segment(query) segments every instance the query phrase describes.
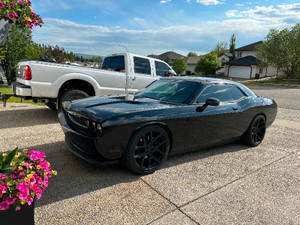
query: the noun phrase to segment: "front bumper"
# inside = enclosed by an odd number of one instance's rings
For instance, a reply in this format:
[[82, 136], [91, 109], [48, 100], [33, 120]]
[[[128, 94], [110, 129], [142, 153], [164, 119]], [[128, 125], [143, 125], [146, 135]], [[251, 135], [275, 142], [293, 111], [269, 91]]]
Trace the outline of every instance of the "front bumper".
[[17, 82], [13, 82], [12, 85], [13, 92], [18, 96], [23, 97], [31, 97], [32, 95], [32, 90], [30, 86], [22, 84], [22, 83]]
[[83, 135], [79, 133], [78, 133], [71, 128], [69, 126], [66, 122], [65, 117], [63, 112], [60, 112], [58, 116], [60, 124], [61, 124], [63, 131], [65, 135], [65, 142], [68, 149], [68, 150], [76, 155], [80, 158], [92, 164], [101, 166], [113, 164], [120, 162], [120, 160], [111, 160], [107, 159], [100, 154], [97, 150], [96, 143], [97, 145], [98, 140]]

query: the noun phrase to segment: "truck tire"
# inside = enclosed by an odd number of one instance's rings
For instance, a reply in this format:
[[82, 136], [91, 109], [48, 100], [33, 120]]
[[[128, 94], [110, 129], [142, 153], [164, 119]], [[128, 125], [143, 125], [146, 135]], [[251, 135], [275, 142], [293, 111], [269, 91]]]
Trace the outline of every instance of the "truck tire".
[[79, 99], [86, 98], [90, 96], [85, 92], [81, 90], [75, 89], [71, 89], [69, 90], [68, 90], [62, 93], [60, 97], [58, 102], [59, 106], [59, 111], [61, 111], [63, 109], [62, 104], [65, 101], [69, 101]]
[[52, 110], [56, 111], [57, 110], [56, 107], [56, 103], [52, 102], [49, 102], [45, 104], [46, 106]]

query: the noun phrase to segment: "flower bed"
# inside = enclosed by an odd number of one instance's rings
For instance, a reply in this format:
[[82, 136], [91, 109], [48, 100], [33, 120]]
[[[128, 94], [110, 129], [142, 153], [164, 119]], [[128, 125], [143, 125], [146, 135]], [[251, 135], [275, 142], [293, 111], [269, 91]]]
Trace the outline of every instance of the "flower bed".
[[38, 15], [34, 13], [31, 7], [31, 1], [29, 0], [0, 0], [0, 18], [2, 18], [21, 27], [27, 27], [31, 29], [35, 26], [42, 26], [43, 22], [42, 18]]
[[0, 155], [0, 210], [6, 210], [11, 207], [13, 207], [17, 210], [20, 210], [22, 205], [26, 204], [31, 205], [34, 199], [35, 198], [40, 199], [42, 194], [44, 190], [48, 185], [48, 179], [52, 174], [56, 176], [57, 172], [50, 169], [50, 163], [44, 159], [45, 155], [43, 152], [39, 152], [34, 150], [29, 151], [25, 149], [20, 153], [17, 148], [8, 154], [4, 154]]

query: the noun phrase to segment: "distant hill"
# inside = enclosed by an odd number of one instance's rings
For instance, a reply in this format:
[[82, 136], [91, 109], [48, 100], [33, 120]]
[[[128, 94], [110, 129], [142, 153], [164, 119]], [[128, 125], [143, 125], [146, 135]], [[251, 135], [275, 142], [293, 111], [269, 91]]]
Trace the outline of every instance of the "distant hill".
[[[93, 56], [97, 57], [99, 56], [86, 54], [78, 53], [74, 53], [75, 56], [77, 56], [81, 57], [82, 55], [82, 57], [87, 59], [91, 59]], [[105, 57], [101, 56], [99, 57], [103, 58]]]

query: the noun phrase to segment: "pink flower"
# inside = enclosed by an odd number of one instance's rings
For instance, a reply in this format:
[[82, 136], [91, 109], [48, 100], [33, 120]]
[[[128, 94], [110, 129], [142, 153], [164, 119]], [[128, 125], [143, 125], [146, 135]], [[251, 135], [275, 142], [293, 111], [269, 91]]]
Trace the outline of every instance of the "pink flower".
[[43, 189], [44, 189], [48, 186], [48, 182], [46, 181], [44, 181], [42, 185]]
[[16, 17], [18, 17], [18, 16], [14, 10], [13, 12]]
[[0, 196], [4, 193], [7, 188], [3, 187], [5, 186], [0, 186]]
[[30, 4], [31, 4], [31, 1], [30, 0], [26, 1]]
[[24, 3], [20, 0], [19, 0], [20, 4], [24, 5]]
[[19, 196], [18, 196], [20, 200], [26, 200], [26, 199], [29, 195], [29, 190], [28, 189], [26, 190], [20, 191], [20, 192]]
[[8, 177], [2, 174], [0, 174], [0, 180], [3, 179], [7, 178]]
[[4, 3], [1, 2], [0, 4], [0, 8], [3, 8], [5, 6]]
[[29, 181], [30, 184], [34, 184], [36, 181], [37, 180], [33, 177], [31, 177]]
[[48, 162], [46, 160], [42, 160], [44, 161], [40, 162], [39, 166], [44, 169], [47, 169], [49, 166]]
[[45, 153], [36, 151], [34, 150], [29, 151], [31, 152], [25, 153], [32, 156], [30, 158], [31, 160], [35, 160], [42, 159], [44, 156], [45, 158]]
[[6, 183], [2, 183], [1, 186], [3, 186], [6, 190], [8, 188], [8, 184]]
[[40, 193], [36, 193], [37, 198], [40, 199], [42, 194]]
[[11, 13], [9, 13], [8, 16], [10, 19], [14, 19], [14, 15]]
[[33, 198], [30, 196], [29, 196], [26, 201], [28, 204], [29, 205], [31, 205], [33, 201]]
[[10, 205], [14, 203], [17, 198], [16, 197], [12, 198], [9, 196], [6, 198], [6, 202]]
[[[27, 168], [33, 164], [31, 163], [24, 163], [24, 166], [28, 167]], [[27, 22], [28, 22], [28, 21], [27, 20]]]
[[8, 203], [4, 201], [5, 202], [0, 203], [0, 210], [5, 210], [9, 208], [9, 204]]
[[11, 176], [10, 174], [11, 178], [16, 179], [17, 178], [16, 175], [11, 174]]
[[20, 211], [21, 207], [19, 206], [15, 208], [15, 211]]
[[18, 185], [17, 184], [17, 189], [21, 192], [28, 190], [29, 186], [29, 184], [27, 182], [23, 181], [23, 182]]
[[42, 183], [42, 179], [38, 176], [35, 176], [36, 181], [39, 185], [40, 184]]
[[15, 7], [14, 3], [12, 2], [11, 1], [11, 6], [14, 7]]

